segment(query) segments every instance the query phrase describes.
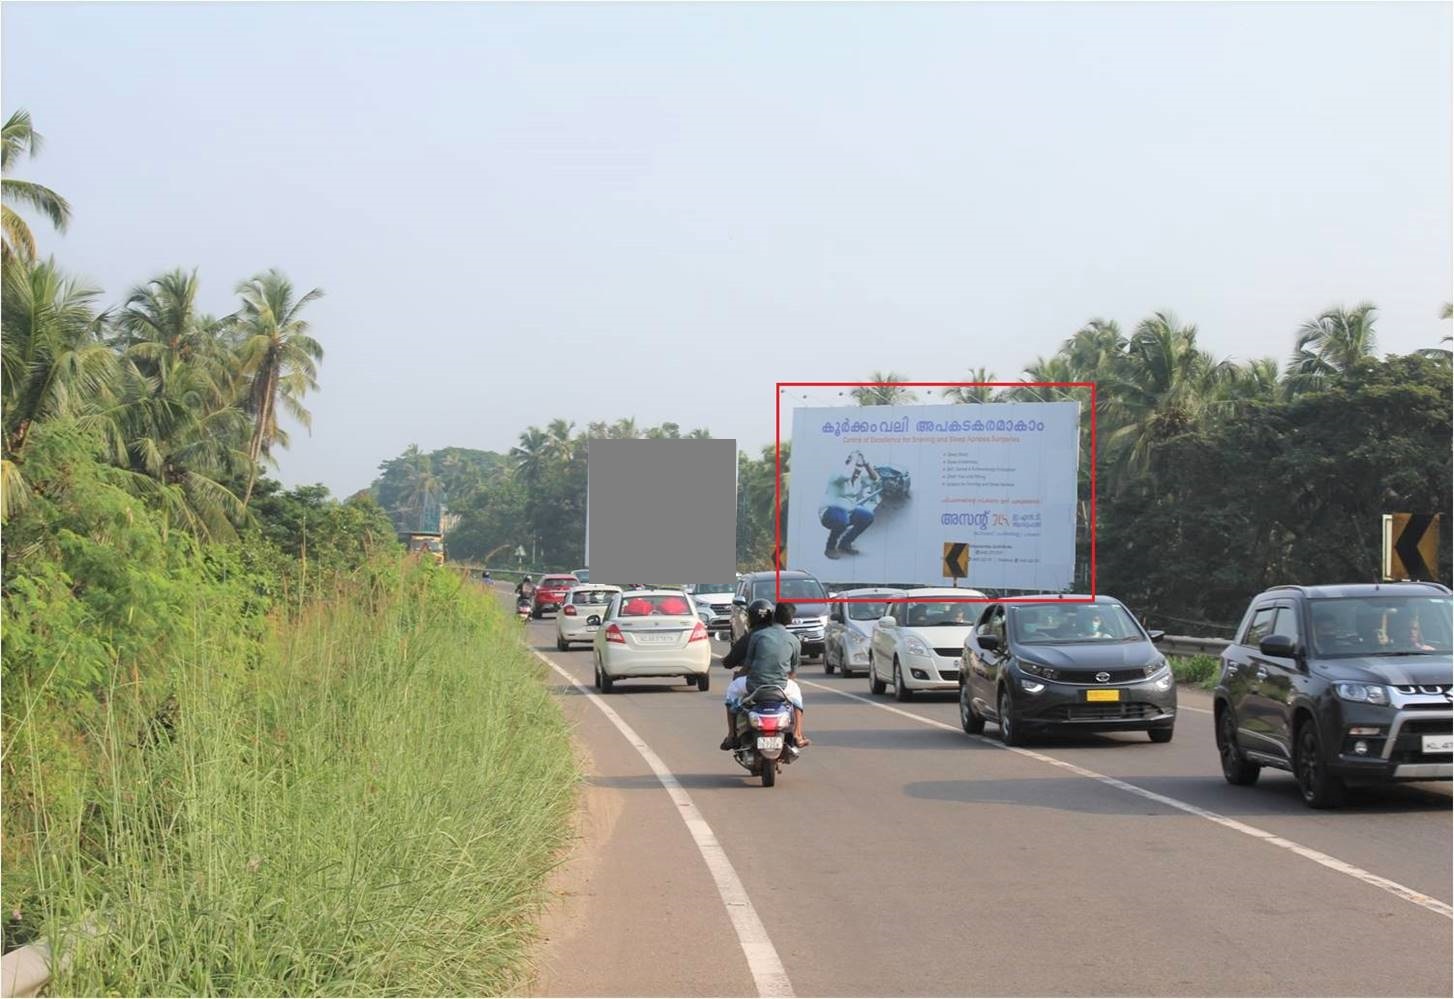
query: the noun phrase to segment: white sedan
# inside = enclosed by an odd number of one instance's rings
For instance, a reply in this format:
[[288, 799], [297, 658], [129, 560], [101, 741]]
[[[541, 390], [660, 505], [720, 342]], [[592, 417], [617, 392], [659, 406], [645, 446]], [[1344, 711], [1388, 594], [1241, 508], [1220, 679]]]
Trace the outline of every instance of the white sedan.
[[963, 588], [923, 588], [910, 590], [905, 597], [891, 601], [884, 617], [879, 619], [870, 642], [868, 675], [871, 693], [881, 695], [890, 684], [894, 687], [896, 700], [909, 701], [914, 691], [926, 690], [957, 691], [963, 644], [983, 606], [962, 601], [967, 597], [984, 598], [980, 591]]
[[556, 646], [559, 651], [567, 651], [572, 643], [591, 643], [613, 596], [621, 592], [621, 587], [604, 585], [582, 585], [572, 588], [564, 597], [560, 613], [556, 615], [555, 621], [557, 633]]
[[707, 692], [710, 684], [711, 645], [705, 623], [700, 619], [691, 598], [680, 589], [645, 588], [618, 593], [613, 596], [593, 640], [595, 685], [602, 693], [611, 693], [617, 680], [642, 677], [679, 677]]

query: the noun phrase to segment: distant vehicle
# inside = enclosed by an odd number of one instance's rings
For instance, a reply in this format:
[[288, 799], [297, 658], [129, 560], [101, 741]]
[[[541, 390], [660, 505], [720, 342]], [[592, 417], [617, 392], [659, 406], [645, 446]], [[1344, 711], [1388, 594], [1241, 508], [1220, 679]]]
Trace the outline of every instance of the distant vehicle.
[[432, 557], [436, 564], [443, 564], [447, 558], [442, 534], [438, 532], [409, 532], [404, 535], [407, 552], [423, 557], [427, 556]]
[[574, 643], [591, 643], [613, 596], [621, 592], [620, 587], [588, 584], [575, 586], [566, 593], [560, 611], [556, 616], [556, 648], [565, 652]]
[[831, 674], [838, 670], [845, 676], [852, 676], [855, 671], [867, 671], [871, 636], [880, 618], [885, 615], [889, 601], [905, 596], [905, 590], [886, 588], [857, 588], [837, 593], [832, 596], [852, 599], [879, 598], [876, 602], [864, 603], [857, 602], [832, 604], [825, 633], [824, 668], [826, 673]]
[[979, 591], [966, 588], [926, 588], [907, 590], [904, 597], [887, 603], [884, 616], [879, 619], [870, 639], [868, 666], [869, 687], [872, 694], [883, 694], [887, 686], [894, 686], [896, 700], [909, 701], [915, 691], [957, 690], [959, 681], [959, 661], [963, 644], [983, 606], [946, 598], [984, 597]]
[[1145, 730], [1153, 742], [1164, 743], [1172, 740], [1177, 710], [1177, 689], [1166, 659], [1155, 647], [1163, 632], [1145, 630], [1121, 602], [1105, 595], [1062, 603], [1052, 596], [1032, 603], [994, 603], [985, 609], [963, 644], [960, 695], [961, 725], [970, 735], [982, 732], [986, 719], [997, 722], [1002, 740], [1008, 745], [1021, 745], [1030, 731], [1059, 728], [1087, 731]]
[[[796, 615], [788, 628], [799, 637], [804, 659], [823, 655], [825, 633], [828, 617], [827, 591], [819, 580], [809, 573], [793, 570], [784, 570], [780, 573], [782, 600], [795, 604]], [[748, 631], [746, 609], [750, 601], [762, 599], [777, 603], [778, 574], [771, 570], [747, 573], [739, 580], [735, 591], [729, 637], [734, 641]]]
[[733, 582], [720, 584], [692, 584], [687, 587], [698, 607], [708, 610], [711, 616], [708, 626], [710, 632], [715, 636], [723, 637], [731, 633], [732, 605], [733, 596], [736, 586]]
[[1438, 584], [1414, 582], [1315, 586], [1277, 586], [1252, 600], [1232, 642], [1221, 655], [1221, 673], [1214, 694], [1215, 736], [1225, 779], [1236, 786], [1255, 783], [1263, 766], [1293, 771], [1302, 800], [1311, 808], [1335, 807], [1343, 801], [1347, 786], [1454, 779], [1454, 710], [1450, 710], [1454, 667], [1451, 590]]
[[690, 597], [681, 590], [663, 589], [630, 590], [613, 595], [592, 642], [596, 688], [604, 693], [612, 693], [616, 680], [643, 677], [679, 677], [707, 692], [710, 685], [711, 648], [706, 626], [697, 616]]
[[579, 581], [574, 575], [550, 574], [542, 577], [535, 589], [532, 613], [532, 618], [539, 619], [548, 611], [558, 611], [570, 589], [578, 585]]
[[588, 569], [584, 568], [574, 570], [572, 574], [582, 583], [589, 583], [589, 574]]

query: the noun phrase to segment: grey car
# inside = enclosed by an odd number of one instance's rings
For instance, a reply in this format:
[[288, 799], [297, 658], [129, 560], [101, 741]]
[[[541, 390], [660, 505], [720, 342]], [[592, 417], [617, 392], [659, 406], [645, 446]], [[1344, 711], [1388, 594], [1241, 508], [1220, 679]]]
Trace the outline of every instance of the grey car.
[[989, 605], [964, 643], [959, 688], [961, 723], [967, 734], [982, 733], [987, 720], [996, 722], [1006, 745], [1020, 745], [1031, 732], [1053, 729], [1089, 731], [1145, 730], [1153, 742], [1164, 743], [1172, 740], [1177, 709], [1176, 685], [1166, 660], [1154, 645], [1164, 634], [1145, 630], [1125, 606], [1113, 598], [1068, 595], [1024, 598]]
[[1305, 804], [1316, 809], [1341, 803], [1347, 786], [1401, 781], [1448, 780], [1454, 776], [1454, 706], [1451, 695], [1454, 670], [1453, 603], [1449, 589], [1437, 583], [1396, 583], [1274, 587], [1255, 597], [1225, 652], [1214, 700], [1217, 745], [1226, 781], [1240, 785], [1253, 784], [1263, 766], [1292, 771]]
[[746, 610], [751, 601], [762, 599], [776, 603], [780, 584], [782, 600], [795, 604], [796, 614], [788, 629], [797, 635], [802, 645], [802, 655], [805, 659], [823, 655], [824, 635], [828, 619], [827, 591], [819, 580], [809, 573], [793, 570], [784, 570], [779, 574], [769, 570], [745, 574], [738, 581], [733, 600], [733, 608], [730, 626], [730, 640], [735, 641], [749, 631]]
[[878, 621], [887, 611], [887, 601], [903, 598], [906, 594], [905, 590], [879, 587], [853, 589], [832, 594], [834, 600], [844, 600], [848, 602], [832, 604], [825, 633], [824, 656], [824, 671], [829, 674], [839, 671], [846, 677], [868, 669], [870, 640]]

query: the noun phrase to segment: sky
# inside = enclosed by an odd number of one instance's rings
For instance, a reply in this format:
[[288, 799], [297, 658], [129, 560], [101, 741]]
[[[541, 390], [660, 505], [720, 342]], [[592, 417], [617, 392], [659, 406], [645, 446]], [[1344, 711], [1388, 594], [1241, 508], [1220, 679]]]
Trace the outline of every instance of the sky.
[[286, 484], [322, 482], [343, 496], [369, 484], [379, 464], [410, 445], [507, 450], [526, 426], [623, 418], [704, 427], [753, 451], [772, 441], [775, 381], [857, 380], [886, 369], [923, 381], [960, 380], [980, 366], [1008, 380], [1096, 316], [1131, 327], [1157, 310], [1172, 310], [1218, 358], [1288, 357], [1299, 324], [1331, 306], [1375, 302], [1381, 352], [1431, 347], [1451, 331], [1438, 312], [1451, 293], [1451, 5], [1443, 3], [1295, 4], [34, 4], [11, 1], [0, 10], [0, 103], [29, 110], [47, 145], [14, 174], [50, 185], [72, 202], [75, 221], [63, 237], [35, 223], [41, 247], [118, 303], [129, 288], [172, 267], [198, 267], [207, 311], [231, 312], [236, 283], [271, 266], [326, 295], [305, 310], [325, 351], [311, 434], [297, 429], [277, 473]]

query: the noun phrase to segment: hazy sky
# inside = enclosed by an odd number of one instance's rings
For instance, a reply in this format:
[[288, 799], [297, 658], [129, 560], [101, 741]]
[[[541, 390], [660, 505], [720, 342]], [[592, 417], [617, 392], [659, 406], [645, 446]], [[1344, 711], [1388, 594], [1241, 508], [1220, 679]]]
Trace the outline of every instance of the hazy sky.
[[1198, 325], [1204, 345], [1222, 357], [1288, 356], [1297, 324], [1329, 305], [1377, 302], [1382, 350], [1433, 346], [1449, 329], [1437, 314], [1451, 294], [1451, 11], [1449, 4], [481, 5], [36, 5], [7, 1], [3, 9], [3, 109], [29, 108], [48, 146], [15, 173], [50, 184], [73, 202], [75, 222], [64, 238], [36, 226], [42, 245], [117, 301], [131, 285], [175, 265], [200, 267], [206, 309], [230, 312], [236, 282], [271, 265], [327, 296], [307, 310], [326, 351], [311, 436], [298, 432], [280, 476], [351, 493], [408, 444], [506, 449], [525, 426], [557, 417], [703, 425], [752, 449], [771, 440], [774, 380], [854, 379], [887, 368], [924, 380], [953, 380], [982, 365], [1009, 379], [1096, 315], [1130, 326], [1160, 308]]

